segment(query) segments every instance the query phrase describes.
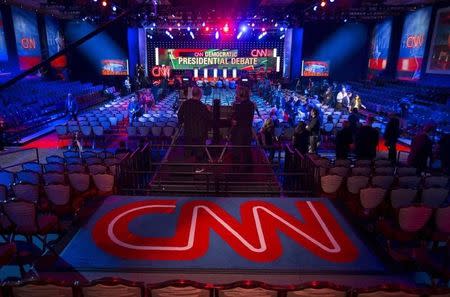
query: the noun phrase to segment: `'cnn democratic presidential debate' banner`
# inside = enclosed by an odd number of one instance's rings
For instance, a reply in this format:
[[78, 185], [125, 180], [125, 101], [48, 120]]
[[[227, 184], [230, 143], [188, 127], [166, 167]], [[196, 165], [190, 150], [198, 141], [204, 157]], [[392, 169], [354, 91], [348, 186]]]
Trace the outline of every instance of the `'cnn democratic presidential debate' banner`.
[[[49, 52], [49, 56], [52, 56], [64, 49], [65, 45], [65, 41], [58, 21], [54, 18], [46, 16], [45, 18], [46, 32], [48, 47]], [[51, 62], [52, 67], [57, 68], [62, 68], [66, 67], [67, 63], [66, 56], [64, 55], [57, 58]]]
[[416, 80], [420, 79], [421, 70], [426, 43], [432, 8], [431, 7], [427, 7], [407, 15], [404, 23], [399, 55], [397, 66], [397, 78], [405, 80]]
[[36, 14], [13, 6], [12, 13], [14, 27], [20, 70], [26, 70], [41, 62], [41, 50], [38, 31]]
[[239, 70], [256, 71], [262, 70], [267, 71], [279, 71], [279, 67], [280, 59], [277, 55], [276, 49], [255, 49], [251, 51], [250, 57], [244, 57], [239, 55], [239, 51], [235, 49], [165, 49], [157, 48], [156, 58], [157, 57], [156, 65], [170, 66], [173, 70], [187, 70], [197, 68], [222, 69], [226, 68], [231, 69], [235, 68]]
[[369, 70], [369, 77], [371, 77], [382, 71], [386, 68], [389, 52], [390, 43], [392, 28], [392, 19], [388, 19], [376, 25], [373, 31], [370, 48], [369, 57], [369, 62], [368, 66]]
[[3, 21], [2, 16], [0, 11], [0, 62], [4, 62], [8, 61], [8, 55], [7, 51], [6, 42], [3, 24]]
[[435, 25], [433, 34], [433, 38], [431, 43], [427, 69], [427, 73], [446, 74], [450, 74], [450, 7], [449, 7], [438, 10], [436, 17]]

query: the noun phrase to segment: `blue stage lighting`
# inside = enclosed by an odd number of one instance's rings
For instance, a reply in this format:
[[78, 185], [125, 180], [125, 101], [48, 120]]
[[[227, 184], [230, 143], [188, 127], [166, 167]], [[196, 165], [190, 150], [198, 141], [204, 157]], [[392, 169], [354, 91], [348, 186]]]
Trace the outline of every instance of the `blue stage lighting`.
[[246, 32], [248, 28], [247, 27], [246, 25], [242, 25], [240, 28], [241, 33], [242, 32]]
[[112, 9], [114, 12], [117, 11], [117, 7], [114, 5], [113, 4]]
[[165, 33], [169, 38], [173, 39], [174, 38], [172, 34], [170, 32], [166, 30]]
[[285, 34], [284, 34], [280, 36], [280, 40], [285, 38]]
[[261, 33], [258, 37], [259, 40], [263, 38], [263, 37], [267, 35], [267, 32], [265, 31]]
[[195, 39], [194, 33], [191, 31], [190, 30], [190, 35], [192, 39]]
[[187, 27], [187, 28], [188, 33], [191, 29], [190, 27]]
[[240, 39], [243, 33], [243, 31], [240, 31], [237, 36], [237, 39]]
[[336, 0], [330, 0], [331, 4], [332, 3]]
[[316, 4], [313, 8], [314, 11], [317, 11], [318, 6]]
[[216, 40], [219, 39], [219, 32], [217, 31], [216, 30], [215, 37]]

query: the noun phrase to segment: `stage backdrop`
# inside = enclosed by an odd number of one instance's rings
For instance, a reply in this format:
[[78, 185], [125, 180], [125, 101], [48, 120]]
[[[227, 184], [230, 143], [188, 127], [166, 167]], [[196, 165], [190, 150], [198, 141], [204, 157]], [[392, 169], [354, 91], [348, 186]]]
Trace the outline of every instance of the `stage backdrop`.
[[[224, 41], [220, 42], [196, 40], [157, 40], [147, 38], [148, 70], [152, 69], [156, 65], [161, 65], [170, 66], [175, 70], [191, 70], [195, 68], [206, 68], [212, 71], [214, 68], [221, 69], [228, 69], [228, 77], [232, 77], [232, 69], [236, 68], [239, 71], [247, 70], [251, 71], [272, 70], [274, 73], [278, 67], [281, 74], [283, 61], [284, 40], [250, 41]], [[223, 76], [220, 70], [218, 77]], [[199, 71], [199, 76], [202, 76], [203, 72]]]
[[12, 7], [12, 13], [16, 43], [20, 70], [26, 70], [41, 62], [41, 49], [39, 35], [38, 31], [36, 14], [35, 13], [20, 9], [16, 7]]
[[446, 7], [441, 9], [437, 11], [433, 36], [430, 48], [428, 61], [427, 68], [427, 73], [444, 74], [450, 74], [450, 7]]
[[420, 79], [422, 63], [424, 54], [432, 9], [431, 7], [427, 7], [407, 15], [404, 22], [399, 54], [399, 58], [397, 64], [397, 78], [404, 80], [416, 80]]
[[[52, 56], [64, 49], [65, 45], [65, 40], [59, 22], [54, 18], [46, 16], [45, 19], [46, 31], [48, 47], [49, 52], [49, 56]], [[62, 68], [66, 67], [67, 63], [66, 56], [65, 55], [59, 57], [51, 62], [52, 67], [57, 68]]]
[[389, 53], [390, 42], [392, 30], [392, 20], [393, 19], [389, 18], [380, 23], [377, 24], [374, 29], [372, 35], [370, 47], [368, 69], [368, 77], [371, 78], [377, 75], [382, 71], [386, 69], [387, 62]]
[[6, 42], [3, 24], [3, 19], [0, 11], [0, 62], [4, 62], [8, 61], [8, 56]]

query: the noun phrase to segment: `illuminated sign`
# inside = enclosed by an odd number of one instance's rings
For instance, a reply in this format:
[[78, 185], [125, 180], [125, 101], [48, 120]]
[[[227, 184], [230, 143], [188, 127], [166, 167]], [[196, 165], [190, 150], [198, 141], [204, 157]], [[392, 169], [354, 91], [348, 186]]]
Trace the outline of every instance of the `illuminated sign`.
[[422, 35], [413, 35], [407, 37], [406, 46], [408, 48], [420, 48], [423, 44], [424, 40], [424, 36]]
[[[355, 261], [359, 255], [358, 250], [339, 225], [326, 205], [320, 201], [296, 201], [292, 206], [293, 212], [288, 212], [274, 204], [259, 200], [249, 200], [236, 205], [240, 215], [236, 217], [214, 202], [206, 200], [193, 200], [177, 206], [177, 200], [147, 200], [125, 204], [104, 214], [95, 224], [91, 235], [97, 246], [108, 253], [124, 259], [157, 260], [170, 260], [179, 261], [196, 259], [203, 256], [209, 250], [210, 230], [214, 231], [240, 256], [252, 262], [265, 262], [277, 260], [283, 253], [283, 246], [280, 238], [282, 234], [297, 244], [300, 250], [306, 251], [324, 260], [335, 263], [346, 263]], [[138, 234], [129, 232], [134, 220], [145, 217], [149, 220], [152, 216], [160, 218], [176, 218], [176, 230], [167, 234], [160, 233], [156, 236]], [[301, 221], [295, 216], [301, 214]]]
[[171, 69], [171, 67], [167, 66], [154, 66], [151, 70], [152, 76], [155, 77], [170, 77]]

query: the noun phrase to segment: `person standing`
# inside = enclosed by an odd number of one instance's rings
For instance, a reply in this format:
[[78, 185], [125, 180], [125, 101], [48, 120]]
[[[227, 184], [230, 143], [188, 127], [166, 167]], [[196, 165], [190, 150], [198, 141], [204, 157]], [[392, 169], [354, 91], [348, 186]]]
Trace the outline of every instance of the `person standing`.
[[236, 91], [236, 100], [233, 106], [233, 111], [231, 125], [232, 123], [231, 132], [231, 141], [233, 146], [247, 146], [243, 148], [235, 148], [233, 151], [233, 162], [238, 163], [241, 161], [247, 164], [252, 163], [251, 149], [250, 147], [253, 136], [253, 129], [252, 127], [254, 114], [256, 109], [254, 103], [250, 99], [250, 91], [248, 87], [239, 86]]
[[78, 109], [78, 105], [74, 96], [70, 93], [68, 93], [66, 101], [66, 113], [70, 115], [70, 119], [73, 120], [77, 120]]
[[304, 121], [300, 121], [294, 131], [293, 139], [293, 144], [294, 148], [298, 150], [302, 155], [304, 155], [308, 153], [309, 141], [310, 134], [308, 130], [306, 129], [306, 125]]
[[141, 107], [139, 102], [134, 95], [131, 97], [131, 101], [130, 101], [128, 106], [129, 118], [129, 125], [131, 126], [134, 121], [138, 118], [138, 114], [140, 113]]
[[423, 173], [427, 168], [427, 163], [429, 158], [431, 165], [432, 153], [432, 146], [433, 144], [430, 135], [435, 131], [435, 127], [431, 124], [427, 124], [424, 128], [422, 132], [415, 136], [412, 140], [411, 146], [411, 150], [407, 160], [408, 165], [416, 168], [418, 174]]
[[388, 124], [386, 126], [385, 131], [383, 136], [385, 141], [385, 145], [387, 146], [388, 150], [388, 157], [394, 166], [395, 165], [397, 161], [397, 152], [396, 147], [400, 133], [400, 122], [398, 117], [392, 114], [390, 117]]
[[377, 147], [379, 139], [379, 134], [377, 130], [371, 126], [374, 122], [374, 118], [370, 116], [367, 119], [365, 126], [359, 128], [355, 140], [355, 147], [357, 159], [364, 160], [372, 160], [376, 157]]
[[127, 95], [131, 93], [131, 84], [129, 76], [127, 76], [124, 82], [125, 94]]
[[309, 153], [316, 154], [320, 139], [320, 131], [321, 123], [319, 118], [317, 109], [313, 108], [310, 113], [311, 117], [310, 121], [306, 128], [310, 133], [309, 149]]
[[262, 137], [263, 142], [263, 146], [269, 151], [269, 160], [272, 162], [274, 158], [275, 152], [275, 148], [273, 147], [274, 143], [275, 133], [275, 124], [272, 118], [270, 117], [268, 118], [267, 118], [263, 125], [260, 132]]
[[338, 110], [342, 110], [343, 108], [348, 106], [350, 102], [351, 93], [347, 93], [346, 87], [344, 86], [343, 85], [341, 91], [337, 94], [336, 101], [336, 109]]
[[350, 125], [349, 121], [345, 121], [344, 123], [343, 121], [343, 128], [336, 133], [336, 138], [335, 142], [336, 150], [336, 160], [341, 159], [347, 159], [350, 151], [350, 146], [353, 142], [354, 137], [353, 136], [353, 132], [350, 126]]
[[[195, 162], [202, 163], [206, 162], [205, 157], [205, 147], [199, 147], [205, 145], [209, 128], [212, 120], [212, 114], [204, 103], [201, 102], [202, 92], [199, 87], [195, 86], [192, 90], [192, 97], [189, 99], [183, 102], [178, 112], [178, 120], [180, 125], [184, 125], [184, 143], [188, 146], [198, 146], [196, 147], [187, 147], [185, 150], [185, 157], [189, 158], [193, 155], [195, 159]], [[200, 173], [206, 170], [202, 167], [195, 170], [196, 173]]]

